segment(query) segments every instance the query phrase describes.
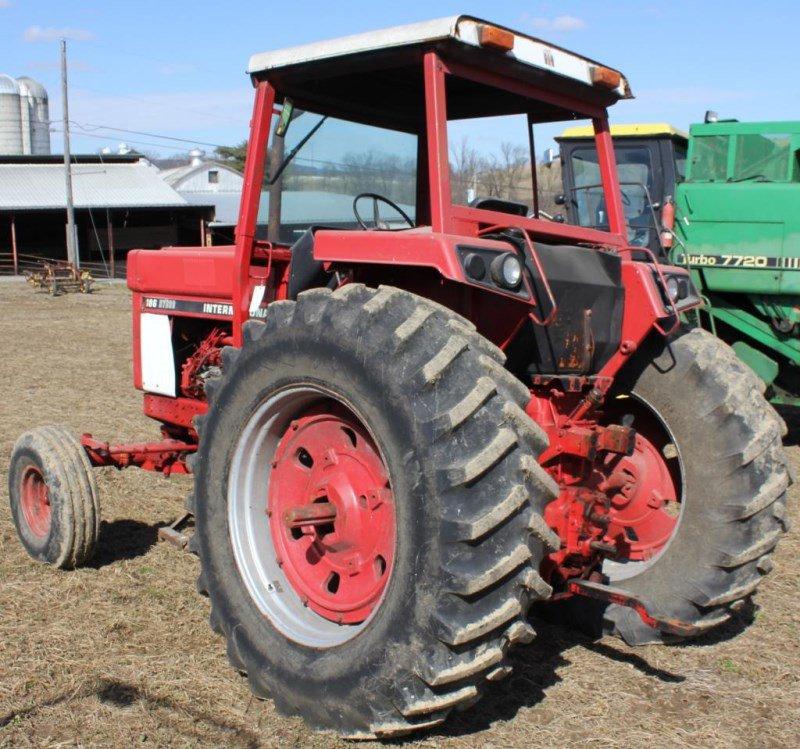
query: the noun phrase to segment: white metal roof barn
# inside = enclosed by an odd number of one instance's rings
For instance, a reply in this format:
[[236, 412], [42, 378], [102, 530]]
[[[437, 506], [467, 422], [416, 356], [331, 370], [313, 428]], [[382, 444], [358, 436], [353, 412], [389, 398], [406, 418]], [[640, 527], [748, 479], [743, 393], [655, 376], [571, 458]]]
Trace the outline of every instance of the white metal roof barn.
[[[207, 204], [191, 205], [161, 178], [158, 169], [138, 155], [116, 156], [73, 156], [72, 180], [81, 262], [103, 274], [122, 275], [127, 250], [137, 248], [145, 249], [178, 244], [197, 245], [205, 243], [206, 225], [213, 217], [213, 208]], [[42, 259], [65, 260], [66, 187], [62, 156], [0, 156], [0, 273], [18, 272]]]
[[[147, 207], [171, 207], [188, 205], [186, 201], [161, 178], [157, 169], [142, 159], [122, 161], [82, 163], [73, 164], [72, 171], [74, 202], [76, 208]], [[64, 167], [60, 159], [20, 160], [0, 157], [0, 210], [18, 209], [37, 210], [66, 207], [66, 197]]]

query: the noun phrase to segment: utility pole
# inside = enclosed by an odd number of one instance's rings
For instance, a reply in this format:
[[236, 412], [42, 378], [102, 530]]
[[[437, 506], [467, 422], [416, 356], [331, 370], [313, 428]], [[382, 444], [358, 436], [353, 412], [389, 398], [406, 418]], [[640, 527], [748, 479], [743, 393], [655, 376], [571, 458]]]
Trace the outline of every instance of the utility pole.
[[[283, 185], [283, 174], [281, 174], [276, 181], [269, 185], [268, 234], [267, 238], [269, 242], [280, 242], [280, 236], [281, 209]], [[285, 140], [283, 136], [274, 134], [268, 162], [268, 175], [274, 175], [283, 162], [285, 153]]]
[[74, 212], [71, 167], [69, 118], [68, 111], [67, 47], [66, 39], [61, 39], [61, 67], [63, 112], [64, 160], [66, 187], [66, 206], [67, 214], [66, 237], [68, 262], [73, 263], [76, 267], [80, 267], [79, 251]]

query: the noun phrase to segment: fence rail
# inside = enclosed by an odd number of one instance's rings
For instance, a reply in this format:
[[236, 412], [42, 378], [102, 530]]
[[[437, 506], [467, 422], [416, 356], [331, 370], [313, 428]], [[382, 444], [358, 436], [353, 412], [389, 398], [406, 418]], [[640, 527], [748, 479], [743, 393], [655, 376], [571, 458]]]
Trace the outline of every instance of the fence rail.
[[[20, 253], [17, 256], [17, 262], [15, 267], [13, 253], [0, 253], [0, 276], [22, 275], [27, 271], [32, 273], [41, 269], [43, 261], [54, 260], [50, 258]], [[88, 262], [82, 261], [81, 268], [89, 270], [95, 279], [108, 279], [112, 278], [110, 265], [100, 262]], [[113, 278], [122, 279], [126, 278], [126, 266], [124, 262], [116, 261]]]

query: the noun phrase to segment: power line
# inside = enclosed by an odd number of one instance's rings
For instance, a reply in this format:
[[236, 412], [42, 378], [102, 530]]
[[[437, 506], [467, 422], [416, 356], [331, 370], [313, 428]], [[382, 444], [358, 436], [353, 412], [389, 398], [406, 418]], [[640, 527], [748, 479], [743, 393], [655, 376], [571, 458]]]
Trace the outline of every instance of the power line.
[[[172, 150], [178, 152], [186, 152], [185, 148], [175, 146], [171, 146], [159, 143], [130, 140], [124, 142], [136, 145], [140, 145], [163, 149]], [[79, 137], [99, 139], [105, 141], [114, 141], [119, 142], [119, 138], [111, 136], [105, 136], [86, 133], [82, 133]], [[59, 133], [63, 133], [63, 130], [53, 128], [50, 132]]]
[[227, 148], [225, 145], [184, 138], [174, 136], [162, 135], [155, 133], [128, 129], [110, 126], [87, 123], [79, 123], [71, 120], [70, 122], [82, 130], [94, 132], [97, 130], [107, 130], [117, 132], [126, 133], [150, 137], [197, 145], [202, 145], [217, 148]]

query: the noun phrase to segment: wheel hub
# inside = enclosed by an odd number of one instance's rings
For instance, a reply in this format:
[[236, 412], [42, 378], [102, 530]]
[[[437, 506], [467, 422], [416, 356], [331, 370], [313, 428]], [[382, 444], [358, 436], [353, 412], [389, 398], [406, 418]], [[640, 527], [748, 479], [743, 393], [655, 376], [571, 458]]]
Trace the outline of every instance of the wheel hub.
[[623, 557], [632, 561], [643, 561], [652, 558], [665, 547], [677, 524], [680, 508], [677, 489], [664, 457], [653, 442], [644, 435], [637, 433], [633, 454], [619, 459], [615, 456], [607, 456], [605, 463], [607, 479], [601, 487], [610, 498], [610, 521], [606, 535], [613, 537]]
[[350, 414], [317, 413], [303, 416], [291, 422], [279, 442], [273, 460], [267, 502], [270, 531], [281, 568], [303, 603], [322, 617], [341, 624], [355, 624], [364, 621], [379, 602], [392, 568], [396, 530], [393, 498], [384, 464], [368, 433]]
[[42, 473], [35, 466], [29, 466], [25, 471], [21, 479], [20, 503], [24, 519], [30, 530], [36, 537], [43, 538], [49, 534], [51, 523], [51, 508], [48, 489]]

